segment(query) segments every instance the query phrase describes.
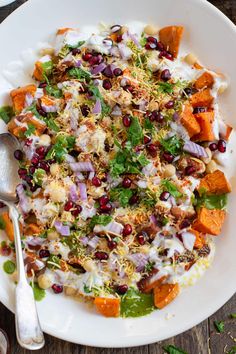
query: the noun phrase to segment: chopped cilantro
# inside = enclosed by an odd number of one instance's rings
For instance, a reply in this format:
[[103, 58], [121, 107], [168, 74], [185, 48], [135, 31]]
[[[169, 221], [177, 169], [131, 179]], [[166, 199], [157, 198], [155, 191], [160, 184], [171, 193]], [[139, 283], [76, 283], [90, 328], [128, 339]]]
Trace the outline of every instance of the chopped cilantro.
[[147, 37], [146, 39], [145, 34], [146, 33], [142, 32], [140, 41], [139, 42], [142, 47], [145, 47], [145, 45], [147, 42]]
[[149, 261], [146, 265], [145, 268], [145, 272], [150, 273], [152, 270], [155, 264], [155, 262], [153, 262]]
[[79, 80], [90, 80], [91, 76], [91, 74], [87, 71], [80, 68], [73, 68], [68, 71], [68, 72], [70, 76], [75, 78]]
[[45, 170], [44, 170], [40, 168], [36, 169], [33, 175], [33, 180], [37, 185], [42, 186], [43, 179], [46, 175], [46, 174]]
[[47, 260], [47, 264], [46, 262], [48, 268], [51, 269], [60, 268], [58, 269], [62, 268], [60, 266], [60, 258], [58, 256], [51, 254]]
[[143, 157], [142, 156], [140, 161], [140, 157], [133, 152], [130, 145], [128, 143], [130, 142], [127, 142], [125, 147], [122, 151], [121, 148], [117, 153], [113, 160], [110, 161], [111, 176], [116, 177], [126, 172], [127, 173], [140, 174], [141, 172], [141, 167], [143, 167], [143, 163], [145, 165], [149, 162]]
[[144, 121], [144, 129], [152, 131], [154, 128], [154, 126], [148, 118], [147, 117]]
[[53, 118], [50, 118], [46, 120], [45, 121], [49, 129], [53, 130], [55, 132], [59, 132], [60, 130], [59, 126], [57, 125]]
[[53, 69], [53, 62], [51, 61], [47, 61], [49, 62], [41, 63], [43, 70], [43, 74], [45, 74], [47, 76], [51, 74]]
[[145, 192], [142, 188], [141, 193], [141, 203], [145, 205], [147, 207], [153, 207], [155, 206], [157, 202], [157, 198], [156, 194], [152, 192], [148, 189], [145, 190]]
[[9, 260], [5, 261], [3, 265], [3, 269], [7, 274], [11, 274], [14, 273], [14, 272], [16, 268], [16, 267], [15, 263]]
[[35, 301], [39, 301], [43, 300], [46, 295], [46, 293], [44, 289], [41, 289], [37, 283], [30, 282], [30, 284], [32, 288], [35, 300]]
[[89, 293], [91, 293], [91, 291], [90, 287], [85, 284], [84, 285], [84, 292], [88, 294]]
[[222, 333], [224, 330], [224, 322], [222, 321], [214, 321], [214, 325], [218, 333]]
[[227, 194], [217, 195], [206, 195], [204, 192], [203, 194], [194, 200], [194, 205], [195, 205], [197, 209], [203, 206], [208, 209], [212, 210], [213, 209], [219, 209], [221, 210], [226, 208], [227, 202]]
[[64, 159], [65, 154], [67, 154], [69, 150], [70, 150], [74, 147], [76, 138], [73, 136], [65, 135], [61, 135], [56, 138], [56, 141], [54, 145], [49, 151], [46, 156], [46, 159], [50, 159], [54, 157], [58, 162], [62, 162]]
[[75, 45], [68, 45], [67, 43], [67, 45], [69, 49], [73, 49], [81, 47], [85, 42], [86, 41], [80, 41]]
[[102, 109], [102, 117], [106, 116], [107, 114], [108, 116], [111, 111], [111, 108], [105, 103], [103, 97], [100, 92], [98, 87], [93, 84], [90, 84], [89, 86], [89, 90], [93, 95], [95, 98], [100, 100]]
[[6, 225], [5, 221], [4, 220], [0, 214], [0, 230], [4, 230]]
[[165, 217], [163, 217], [161, 221], [162, 225], [165, 226], [169, 223], [169, 218]]
[[158, 90], [161, 93], [173, 94], [174, 84], [167, 82], [158, 82], [158, 87], [159, 85]]
[[91, 218], [89, 226], [92, 228], [94, 228], [95, 225], [101, 225], [105, 226], [109, 224], [112, 220], [112, 216], [108, 215], [96, 215]]
[[62, 96], [62, 92], [57, 86], [47, 85], [45, 89], [46, 89], [47, 94], [56, 98], [61, 98]]
[[167, 345], [169, 346], [163, 347], [163, 349], [164, 351], [169, 354], [188, 354], [188, 353], [179, 348], [175, 347], [177, 346], [171, 345]]
[[33, 113], [33, 115], [39, 119], [43, 120], [43, 118], [39, 113], [37, 110], [36, 105], [34, 102], [32, 105], [27, 107], [25, 110], [25, 111], [29, 111], [29, 112]]
[[136, 146], [137, 145], [142, 141], [143, 137], [143, 133], [142, 128], [137, 117], [132, 117], [132, 119], [130, 127], [128, 129], [128, 140], [131, 142], [132, 146]]
[[119, 187], [118, 187], [110, 190], [110, 197], [112, 201], [114, 201], [118, 200], [120, 204], [122, 207], [126, 207], [129, 203], [129, 199], [131, 198], [133, 194], [133, 190], [125, 188]]
[[28, 122], [28, 127], [26, 131], [24, 133], [25, 136], [28, 137], [35, 133], [36, 128], [33, 124], [29, 123]]
[[14, 115], [14, 112], [12, 107], [8, 106], [4, 106], [0, 107], [0, 117], [6, 124], [9, 123], [9, 122]]
[[177, 186], [168, 180], [167, 179], [163, 179], [162, 181], [162, 185], [165, 191], [166, 189], [173, 197], [178, 198], [182, 197], [184, 195], [178, 190]]
[[175, 135], [167, 139], [165, 139], [161, 138], [160, 141], [161, 144], [163, 149], [166, 151], [167, 151], [173, 155], [177, 155], [181, 152], [183, 145], [183, 143], [181, 139], [180, 139]]
[[148, 165], [150, 161], [147, 159], [143, 153], [142, 152], [139, 156], [138, 154], [137, 160], [142, 167], [144, 167]]

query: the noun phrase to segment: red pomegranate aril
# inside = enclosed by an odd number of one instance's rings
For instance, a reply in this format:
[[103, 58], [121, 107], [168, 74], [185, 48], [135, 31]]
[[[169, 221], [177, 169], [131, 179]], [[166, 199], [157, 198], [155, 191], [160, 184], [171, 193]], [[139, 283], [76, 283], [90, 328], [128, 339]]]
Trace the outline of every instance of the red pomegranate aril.
[[218, 145], [215, 143], [211, 143], [209, 146], [210, 150], [212, 151], [216, 151], [218, 149]]
[[45, 161], [40, 161], [37, 167], [42, 169], [46, 171], [44, 172], [49, 172], [50, 168], [49, 164]]
[[129, 85], [126, 85], [122, 88], [126, 91], [132, 93], [134, 90], [133, 86]]
[[14, 152], [14, 156], [16, 160], [20, 161], [23, 160], [23, 152], [20, 150], [15, 150]]
[[157, 146], [154, 144], [150, 144], [146, 147], [149, 153], [152, 157], [156, 157], [157, 153]]
[[36, 153], [41, 156], [44, 156], [45, 154], [45, 147], [41, 146], [36, 149]]
[[99, 198], [99, 202], [100, 206], [105, 205], [109, 202], [109, 197], [107, 195], [103, 195], [103, 196]]
[[129, 200], [129, 204], [132, 205], [137, 204], [139, 202], [139, 198], [138, 195], [133, 195]]
[[95, 175], [92, 179], [92, 184], [96, 187], [102, 186], [101, 185], [102, 183], [100, 179], [96, 176]]
[[106, 90], [110, 90], [112, 88], [112, 84], [110, 80], [109, 79], [105, 79], [104, 81], [103, 79], [103, 88]]
[[32, 176], [30, 175], [25, 175], [22, 177], [24, 181], [26, 181], [30, 186], [32, 182]]
[[83, 116], [86, 117], [88, 116], [89, 112], [90, 111], [88, 106], [86, 105], [82, 105], [81, 107], [81, 111]]
[[164, 119], [164, 117], [159, 111], [156, 118], [156, 121], [159, 123], [163, 123]]
[[158, 57], [161, 58], [166, 57], [164, 56], [168, 53], [164, 50], [162, 52], [161, 50]]
[[128, 286], [125, 284], [121, 285], [120, 285], [116, 287], [116, 290], [119, 295], [124, 295], [128, 290]]
[[100, 208], [100, 212], [103, 213], [110, 213], [112, 210], [112, 205], [109, 203], [105, 204], [107, 205], [101, 205]]
[[129, 224], [125, 224], [123, 230], [122, 234], [124, 235], [122, 236], [127, 236], [131, 234], [132, 232], [132, 226]]
[[45, 88], [47, 85], [47, 83], [45, 82], [41, 82], [38, 87], [41, 88]]
[[29, 138], [25, 140], [25, 144], [26, 146], [30, 146], [32, 144], [33, 140], [34, 139], [29, 139]]
[[194, 166], [187, 166], [185, 169], [185, 174], [187, 175], [191, 175], [196, 172], [196, 170]]
[[41, 108], [37, 108], [38, 113], [42, 116], [45, 117], [47, 117], [47, 112], [46, 112], [42, 109]]
[[163, 46], [162, 42], [158, 41], [157, 44], [157, 50], [162, 52], [163, 50], [164, 52], [164, 44]]
[[154, 37], [150, 36], [149, 37], [148, 36], [146, 40], [148, 41], [146, 42], [157, 44], [157, 39]]
[[81, 53], [81, 50], [78, 48], [74, 48], [72, 51], [72, 55], [74, 55], [74, 56]]
[[115, 250], [113, 249], [117, 248], [117, 242], [116, 242], [112, 240], [108, 240], [107, 245], [108, 243], [108, 248], [111, 250]]
[[173, 59], [173, 57], [171, 53], [167, 52], [166, 52], [164, 56], [165, 56], [165, 58], [172, 61]]
[[145, 241], [145, 236], [141, 233], [137, 235], [137, 240], [140, 245], [144, 245], [146, 240]]
[[59, 294], [63, 292], [63, 286], [58, 284], [53, 284], [52, 286], [52, 290], [53, 290], [55, 294]]
[[35, 155], [34, 155], [31, 160], [31, 163], [35, 166], [37, 166], [39, 162], [39, 157]]
[[29, 168], [29, 172], [30, 174], [34, 174], [35, 170], [36, 170], [35, 166], [30, 166]]
[[156, 120], [159, 112], [156, 110], [154, 110], [154, 112], [153, 110], [149, 116], [149, 120], [153, 122], [154, 121]]
[[113, 74], [117, 77], [122, 75], [123, 73], [122, 69], [118, 68], [116, 68], [113, 70]]
[[109, 78], [112, 78], [113, 76], [113, 72], [111, 66], [112, 65], [107, 65], [105, 69], [102, 71], [103, 75]]
[[171, 153], [167, 152], [164, 152], [162, 156], [164, 159], [166, 161], [170, 163], [173, 162], [174, 158], [174, 157]]
[[169, 199], [170, 195], [170, 193], [166, 191], [165, 191], [161, 193], [160, 198], [161, 201], [167, 201]]
[[92, 57], [92, 54], [90, 53], [85, 53], [82, 55], [82, 59], [85, 61], [89, 61]]
[[127, 114], [122, 118], [123, 124], [125, 127], [130, 127], [132, 120], [131, 116]]
[[183, 229], [189, 227], [191, 224], [190, 220], [186, 219], [185, 219], [181, 222], [180, 227], [180, 229]]
[[102, 251], [98, 251], [94, 253], [95, 258], [96, 258], [101, 261], [103, 260], [107, 260], [109, 257], [107, 253]]
[[32, 193], [36, 191], [39, 187], [38, 185], [30, 185], [30, 190]]
[[0, 200], [0, 209], [5, 207], [6, 205], [2, 202]]
[[175, 101], [171, 100], [169, 101], [165, 104], [165, 108], [170, 109], [172, 109], [174, 106], [174, 102]]
[[166, 69], [162, 71], [161, 74], [161, 78], [163, 81], [167, 81], [170, 80], [171, 76], [171, 74], [169, 70], [170, 69]]
[[4, 256], [8, 256], [10, 255], [12, 250], [10, 246], [9, 246], [5, 243], [4, 243], [0, 245], [0, 255]]
[[88, 61], [91, 66], [96, 65], [98, 64], [99, 60], [100, 59], [96, 56], [92, 56], [89, 60], [90, 61]]
[[145, 135], [144, 138], [144, 144], [146, 145], [150, 143], [152, 139], [151, 138], [150, 136]]
[[47, 250], [43, 249], [39, 251], [39, 257], [41, 258], [45, 258], [50, 256], [50, 254], [49, 250]]
[[121, 34], [117, 36], [116, 41], [118, 43], [120, 43], [123, 39], [122, 35]]
[[64, 210], [66, 211], [70, 211], [73, 207], [73, 202], [71, 201], [69, 201], [65, 203]]
[[222, 153], [225, 153], [226, 151], [226, 142], [222, 139], [220, 139], [218, 143], [218, 151]]
[[19, 170], [18, 168], [18, 173], [21, 178], [27, 174], [27, 170], [24, 168], [20, 168]]
[[82, 211], [82, 207], [80, 205], [76, 205], [73, 209], [75, 209], [71, 211], [71, 214], [75, 217], [77, 217]]
[[125, 188], [130, 188], [130, 187], [132, 183], [131, 179], [127, 177], [125, 177], [122, 182], [122, 186]]

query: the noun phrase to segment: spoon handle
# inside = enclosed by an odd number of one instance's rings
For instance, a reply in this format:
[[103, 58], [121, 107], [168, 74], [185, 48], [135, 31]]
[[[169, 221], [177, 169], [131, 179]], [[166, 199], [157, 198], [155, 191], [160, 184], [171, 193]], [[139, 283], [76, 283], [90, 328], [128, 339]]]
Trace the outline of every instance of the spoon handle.
[[18, 341], [21, 346], [29, 350], [37, 350], [43, 347], [45, 343], [43, 333], [41, 329], [39, 321], [36, 307], [32, 288], [28, 283], [26, 278], [22, 250], [20, 232], [18, 220], [19, 216], [18, 212], [14, 205], [8, 203], [10, 217], [13, 223], [14, 231], [15, 247], [17, 264], [18, 276], [18, 283], [16, 287], [15, 300], [15, 312], [16, 332]]

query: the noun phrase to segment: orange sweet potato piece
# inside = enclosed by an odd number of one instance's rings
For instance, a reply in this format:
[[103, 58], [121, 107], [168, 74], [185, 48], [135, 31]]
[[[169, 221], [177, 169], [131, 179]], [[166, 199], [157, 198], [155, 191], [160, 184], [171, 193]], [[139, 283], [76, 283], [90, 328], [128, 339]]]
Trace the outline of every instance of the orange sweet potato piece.
[[73, 29], [71, 28], [60, 28], [59, 30], [58, 28], [57, 35], [62, 35], [67, 32]]
[[203, 90], [198, 92], [191, 96], [190, 101], [190, 102], [194, 108], [197, 107], [210, 107], [213, 101], [213, 98], [210, 92], [210, 90], [211, 89], [207, 88]]
[[208, 72], [204, 72], [196, 81], [194, 84], [195, 88], [199, 90], [205, 88], [212, 88], [212, 87], [214, 83], [214, 79], [212, 75]]
[[203, 69], [203, 65], [202, 67], [199, 63], [195, 62], [197, 63], [193, 63], [195, 64], [193, 65], [195, 69], [199, 70]]
[[42, 81], [44, 77], [43, 76], [43, 67], [41, 62], [37, 61], [35, 64], [34, 73], [33, 71], [33, 76], [36, 80], [41, 81]]
[[31, 224], [26, 225], [26, 227], [24, 231], [24, 235], [37, 235], [41, 233], [41, 229], [40, 228], [37, 224], [33, 223], [29, 223]]
[[180, 289], [179, 284], [177, 283], [175, 284], [161, 284], [161, 285], [154, 288], [154, 303], [157, 308], [161, 309], [163, 308], [173, 301], [179, 293]]
[[202, 178], [198, 188], [199, 192], [203, 191], [207, 194], [210, 195], [214, 194], [215, 195], [219, 195], [232, 192], [231, 191], [231, 187], [225, 175], [222, 171], [218, 170], [217, 170], [212, 173], [207, 174], [204, 178]]
[[118, 317], [120, 313], [120, 299], [118, 298], [107, 298], [97, 297], [94, 299], [94, 303], [98, 312], [104, 316], [107, 317]]
[[175, 59], [178, 55], [180, 44], [182, 37], [184, 28], [181, 26], [167, 26], [169, 27], [162, 28], [159, 32], [159, 38], [160, 40], [168, 51], [172, 54]]
[[192, 109], [190, 105], [185, 105], [184, 109], [181, 115], [181, 122], [187, 131], [190, 137], [190, 138], [200, 132], [200, 126], [192, 112]]
[[210, 210], [204, 207], [202, 207], [198, 213], [197, 219], [194, 222], [192, 226], [193, 228], [194, 229], [200, 232], [210, 234], [216, 236], [220, 234], [224, 221], [226, 214], [225, 210], [220, 210], [216, 209]]
[[209, 141], [214, 140], [213, 124], [214, 118], [214, 112], [212, 111], [208, 112], [204, 112], [196, 114], [195, 113], [195, 117], [197, 121], [200, 126], [200, 133], [196, 135], [193, 137], [195, 141]]
[[[35, 117], [34, 117], [32, 113], [27, 113], [23, 115], [18, 117], [18, 119], [21, 123], [29, 123], [35, 126], [36, 129], [34, 133], [36, 135], [41, 135], [44, 131], [46, 128], [46, 124]], [[8, 129], [11, 133], [17, 137], [21, 138], [23, 133], [28, 129], [25, 126], [17, 125], [15, 121], [17, 118], [13, 118], [8, 124]]]
[[30, 95], [34, 96], [36, 90], [36, 86], [32, 84], [33, 85], [26, 85], [28, 86], [18, 88], [11, 91], [10, 95], [12, 99], [13, 105], [15, 112], [20, 112], [23, 110], [25, 103], [25, 97], [27, 93], [32, 94]]
[[158, 278], [158, 270], [154, 269], [153, 269], [151, 273], [146, 277], [141, 279], [138, 283], [138, 287], [141, 292], [146, 293], [150, 293], [151, 291], [151, 290], [160, 285], [166, 280], [166, 276], [161, 276], [163, 277]]
[[12, 222], [9, 216], [9, 213], [7, 212], [3, 212], [1, 215], [2, 218], [5, 224], [5, 231], [9, 239], [9, 240], [13, 242], [14, 240], [14, 231]]
[[205, 236], [204, 234], [199, 232], [199, 231], [192, 229], [190, 229], [189, 232], [194, 234], [196, 238], [195, 240], [194, 247], [194, 248], [199, 249], [200, 249], [204, 246], [206, 242], [205, 241]]

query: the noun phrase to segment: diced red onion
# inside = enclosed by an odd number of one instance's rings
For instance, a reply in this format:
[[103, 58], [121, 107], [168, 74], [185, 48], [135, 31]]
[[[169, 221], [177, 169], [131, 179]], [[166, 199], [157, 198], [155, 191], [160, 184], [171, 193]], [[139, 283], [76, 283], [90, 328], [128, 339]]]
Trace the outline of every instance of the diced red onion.
[[97, 74], [102, 72], [106, 67], [106, 64], [103, 62], [101, 63], [92, 69], [91, 72], [92, 75], [97, 75]]
[[56, 104], [47, 106], [48, 105], [46, 105], [42, 103], [41, 102], [41, 106], [44, 112], [45, 111], [47, 113], [53, 113], [57, 112], [58, 109]]
[[90, 172], [88, 178], [88, 180], [93, 180], [91, 179], [95, 176], [95, 172]]
[[88, 242], [89, 242], [89, 238], [85, 236], [80, 238], [80, 242], [85, 246], [87, 246]]
[[128, 81], [128, 79], [124, 77], [123, 77], [120, 82], [120, 86], [121, 86], [123, 87], [127, 85]]
[[92, 113], [95, 114], [100, 114], [101, 112], [101, 108], [102, 110], [101, 105], [101, 100], [99, 99], [97, 99], [94, 107]]
[[157, 225], [157, 220], [155, 216], [156, 215], [151, 215], [150, 218], [150, 222], [155, 225]]
[[96, 233], [104, 232], [104, 231], [115, 234], [121, 234], [123, 230], [123, 225], [115, 221], [113, 221], [108, 224], [109, 225], [102, 226], [104, 225], [95, 225], [94, 229], [92, 230]]
[[75, 202], [79, 199], [77, 189], [75, 184], [73, 184], [70, 188], [70, 200], [73, 202]]
[[189, 141], [185, 143], [183, 149], [184, 151], [189, 153], [194, 156], [199, 157], [208, 157], [208, 155], [205, 149], [201, 146], [191, 141]]
[[121, 116], [122, 114], [122, 112], [119, 106], [117, 105], [115, 105], [111, 113], [112, 116]]
[[117, 259], [118, 259], [117, 255], [116, 255], [113, 253], [111, 253], [109, 259], [108, 264], [109, 270], [114, 271], [116, 270], [117, 266]]
[[102, 80], [95, 79], [94, 78], [93, 83], [95, 86], [99, 86], [101, 81]]
[[63, 225], [62, 222], [58, 221], [55, 221], [54, 224], [55, 227], [58, 233], [59, 233], [63, 236], [70, 236], [70, 227], [67, 225]]
[[30, 211], [31, 208], [28, 197], [26, 196], [24, 188], [22, 184], [20, 184], [16, 187], [16, 191], [19, 198], [19, 205], [23, 213], [26, 214]]
[[111, 27], [111, 32], [114, 33], [118, 32], [121, 28], [121, 25], [114, 25], [112, 26]]
[[128, 32], [128, 35], [129, 37], [134, 43], [138, 48], [141, 48], [141, 46], [136, 35]]
[[96, 248], [98, 244], [100, 239], [99, 238], [98, 236], [95, 236], [93, 237], [89, 240], [87, 245], [91, 247], [93, 249], [95, 249]]
[[65, 154], [65, 161], [68, 163], [75, 163], [75, 161], [76, 161], [74, 157], [68, 154]]
[[139, 108], [141, 111], [145, 111], [147, 103], [147, 100], [143, 99], [139, 101]]
[[82, 61], [80, 60], [76, 60], [75, 66], [78, 67], [80, 67], [82, 63]]
[[94, 169], [92, 163], [89, 161], [83, 161], [85, 162], [71, 163], [70, 164], [70, 169], [71, 167], [72, 171], [77, 172], [77, 171], [82, 172], [94, 172]]
[[136, 266], [136, 270], [139, 272], [143, 270], [148, 262], [148, 256], [143, 254], [144, 253], [137, 253], [130, 255], [129, 258], [135, 265]]
[[41, 98], [44, 94], [43, 88], [37, 88], [35, 95], [36, 100], [37, 99]]
[[119, 43], [118, 46], [120, 53], [121, 56], [123, 60], [127, 60], [130, 59], [130, 58], [132, 54], [132, 50], [123, 43]]
[[75, 110], [71, 110], [70, 121], [70, 126], [73, 131], [75, 131], [77, 129], [78, 125], [78, 112]]
[[117, 46], [112, 46], [110, 50], [110, 54], [115, 57], [119, 57], [120, 56], [120, 52]]
[[27, 93], [25, 97], [25, 107], [27, 107], [31, 106], [34, 100], [33, 96], [29, 93]]
[[116, 98], [120, 97], [121, 93], [121, 91], [119, 90], [114, 90], [113, 92], [112, 90], [112, 95], [115, 99]]
[[196, 236], [192, 233], [188, 232], [185, 232], [181, 233], [181, 235], [183, 242], [184, 245], [187, 250], [192, 251], [193, 249], [196, 238]]
[[25, 240], [25, 243], [29, 246], [35, 247], [36, 246], [41, 246], [45, 241], [45, 239], [40, 237], [31, 236], [27, 236]]
[[82, 201], [86, 201], [87, 199], [87, 188], [85, 183], [78, 183], [79, 188], [80, 192], [80, 198]]
[[45, 267], [45, 263], [42, 261], [38, 259], [36, 259], [35, 262], [34, 262], [38, 269], [37, 268], [38, 271], [44, 268]]

